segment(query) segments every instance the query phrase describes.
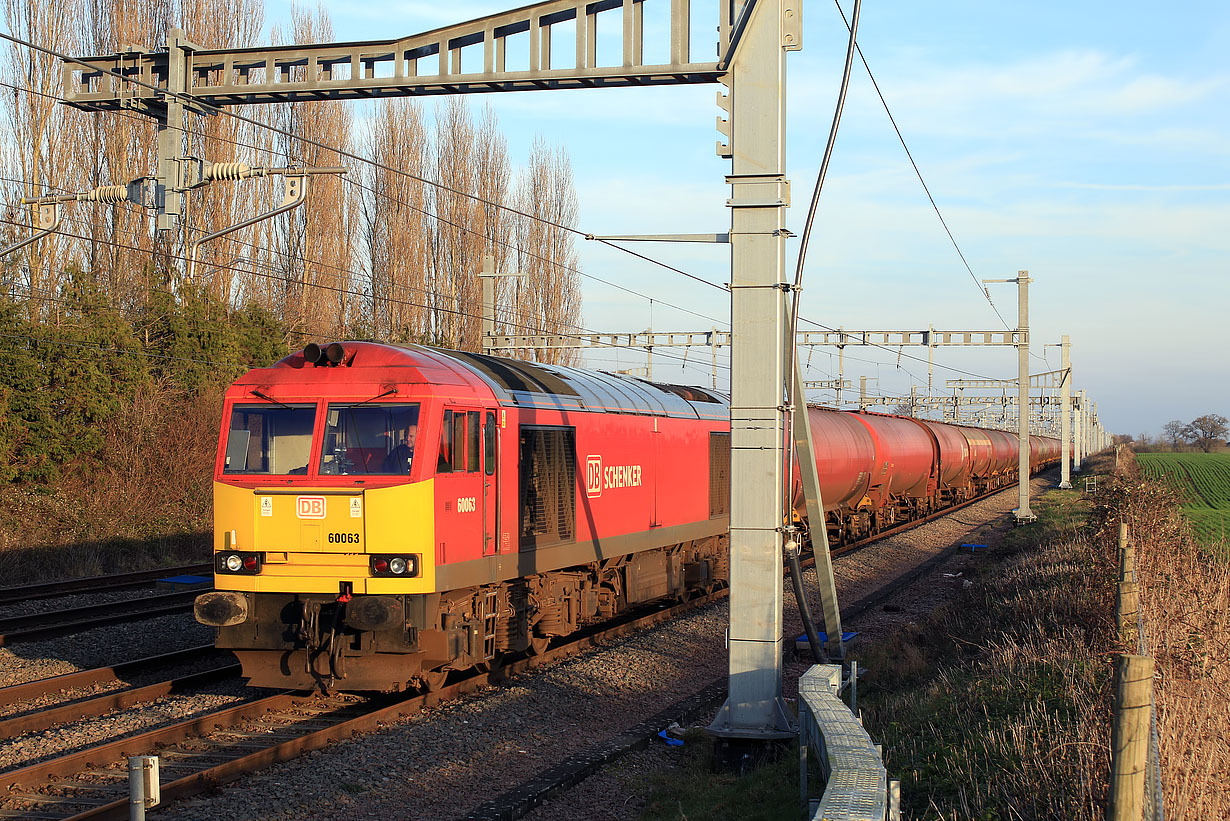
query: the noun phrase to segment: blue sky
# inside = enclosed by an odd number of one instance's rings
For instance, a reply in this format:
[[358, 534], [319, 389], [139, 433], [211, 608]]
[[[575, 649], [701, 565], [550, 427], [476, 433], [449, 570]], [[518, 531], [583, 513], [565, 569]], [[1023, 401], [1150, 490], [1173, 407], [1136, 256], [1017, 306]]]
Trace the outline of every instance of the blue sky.
[[[1146, 2], [951, 2], [943, 4], [867, 0], [858, 39], [931, 190], [977, 278], [1006, 278], [1025, 268], [1032, 275], [1031, 322], [1035, 344], [1071, 335], [1075, 382], [1098, 400], [1103, 422], [1115, 432], [1157, 432], [1167, 420], [1215, 412], [1230, 416], [1230, 363], [1225, 328], [1230, 311], [1230, 4], [1189, 3], [1174, 11]], [[958, 258], [916, 179], [862, 68], [856, 70], [808, 256], [802, 314], [831, 326], [884, 329], [994, 329], [1002, 327]], [[567, 149], [573, 162], [583, 230], [596, 234], [726, 231], [727, 162], [714, 154], [715, 86], [474, 96], [473, 103], [493, 106], [517, 163], [537, 134]], [[705, 329], [728, 318], [728, 298], [675, 274], [588, 243], [580, 248], [584, 270], [654, 298], [654, 303], [584, 280], [584, 326], [597, 330], [645, 330], [682, 330]], [[846, 35], [832, 2], [804, 5], [804, 51], [790, 55], [788, 67], [788, 172], [795, 194], [788, 225], [800, 231], [837, 92]], [[356, 40], [405, 35], [511, 8], [514, 4], [474, 0], [444, 4], [327, 1], [338, 39]], [[848, 349], [846, 378], [876, 377], [877, 393], [897, 394], [927, 383], [927, 366], [884, 351]], [[637, 245], [637, 249], [716, 283], [729, 279], [726, 246]], [[1005, 349], [939, 350], [934, 383], [957, 376], [939, 364], [1000, 378], [1015, 376], [1015, 352]], [[655, 356], [655, 377], [707, 385], [707, 352], [692, 352], [684, 372]], [[589, 359], [599, 368], [643, 365], [637, 354], [600, 352]], [[1000, 312], [1015, 325], [1015, 287], [1001, 284], [991, 291]], [[716, 7], [694, 0], [694, 49]], [[815, 352], [808, 378], [825, 378], [836, 368], [827, 352]], [[1034, 370], [1058, 368], [1058, 350], [1050, 348]], [[654, 30], [654, 10], [669, 0], [647, 0], [648, 29]], [[270, 3], [269, 23], [288, 7]], [[705, 319], [666, 306], [685, 306]]]

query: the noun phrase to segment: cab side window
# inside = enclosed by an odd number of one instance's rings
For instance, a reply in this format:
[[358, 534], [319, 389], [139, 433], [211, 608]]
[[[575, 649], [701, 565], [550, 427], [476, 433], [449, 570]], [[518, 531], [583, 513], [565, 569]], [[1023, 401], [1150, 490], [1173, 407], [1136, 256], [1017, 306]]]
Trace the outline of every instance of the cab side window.
[[484, 448], [485, 458], [484, 471], [487, 476], [493, 475], [495, 471], [496, 459], [497, 436], [495, 415], [488, 411], [484, 428]]
[[[455, 413], [451, 410], [445, 410], [444, 414], [439, 449], [439, 455], [436, 472], [441, 474], [453, 472], [455, 437], [454, 439]], [[461, 441], [464, 443], [464, 436]]]
[[466, 471], [471, 472], [480, 472], [481, 448], [481, 425], [480, 420], [481, 416], [479, 411], [471, 411], [466, 413], [467, 421], [467, 456]]

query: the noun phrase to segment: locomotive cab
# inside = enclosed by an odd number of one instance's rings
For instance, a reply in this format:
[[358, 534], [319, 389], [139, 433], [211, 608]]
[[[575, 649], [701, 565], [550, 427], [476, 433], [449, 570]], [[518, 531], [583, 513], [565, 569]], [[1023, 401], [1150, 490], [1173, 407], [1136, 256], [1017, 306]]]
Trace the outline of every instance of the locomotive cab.
[[638, 604], [722, 585], [728, 575], [729, 436], [725, 401], [702, 391], [650, 384], [607, 374], [421, 347], [336, 342], [323, 352], [316, 345], [240, 377], [227, 391], [214, 478], [214, 590], [196, 599], [196, 620], [217, 628], [217, 647], [235, 651], [252, 686], [386, 691], [440, 685], [448, 671], [493, 663], [502, 652], [540, 652], [549, 640]]
[[[430, 385], [369, 381], [357, 370], [306, 368], [306, 358], [299, 354], [232, 387], [227, 396], [215, 475], [215, 590], [198, 598], [195, 610], [198, 621], [218, 628], [217, 646], [237, 652], [253, 685], [321, 687], [344, 677], [350, 689], [389, 689], [388, 670], [378, 670], [369, 682], [363, 670], [346, 670], [348, 653], [394, 654], [402, 684], [424, 673], [422, 665], [406, 664], [406, 655], [442, 665], [471, 655], [463, 644], [467, 625], [457, 625], [448, 637], [428, 636], [437, 602], [434, 569], [446, 547], [459, 559], [459, 545], [481, 545], [474, 555], [488, 555], [495, 550], [499, 434], [495, 407], [480, 401], [442, 402]], [[438, 523], [449, 526], [450, 539], [440, 544], [435, 537]], [[282, 654], [282, 663], [270, 670], [268, 651]], [[433, 658], [421, 655], [425, 645], [434, 645]]]

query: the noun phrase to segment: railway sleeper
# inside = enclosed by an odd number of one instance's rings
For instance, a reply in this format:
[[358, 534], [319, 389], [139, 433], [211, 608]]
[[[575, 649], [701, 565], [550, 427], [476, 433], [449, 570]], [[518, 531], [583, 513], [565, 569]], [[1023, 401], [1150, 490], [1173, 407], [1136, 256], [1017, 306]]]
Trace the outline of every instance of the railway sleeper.
[[410, 687], [433, 689], [443, 683], [445, 672], [494, 665], [502, 653], [540, 652], [551, 638], [568, 635], [587, 624], [603, 621], [639, 604], [660, 599], [681, 599], [693, 592], [707, 592], [730, 578], [726, 537], [713, 537], [481, 586], [439, 593], [394, 595], [355, 594], [344, 602], [337, 595], [321, 594], [215, 591], [198, 596], [195, 610], [198, 621], [218, 627], [216, 647], [235, 652], [251, 685], [278, 688], [361, 691], [399, 691]]

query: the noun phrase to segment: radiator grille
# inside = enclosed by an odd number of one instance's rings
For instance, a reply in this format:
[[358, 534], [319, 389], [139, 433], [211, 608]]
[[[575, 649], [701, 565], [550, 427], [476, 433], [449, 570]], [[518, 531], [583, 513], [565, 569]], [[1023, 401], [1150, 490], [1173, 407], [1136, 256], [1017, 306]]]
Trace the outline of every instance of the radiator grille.
[[572, 540], [575, 534], [576, 475], [575, 432], [573, 428], [544, 428], [522, 427], [520, 439], [520, 483], [519, 487], [521, 535], [521, 547], [536, 547]]
[[730, 481], [730, 461], [731, 457], [730, 434], [723, 432], [711, 432], [709, 443], [709, 505], [711, 518], [729, 514], [731, 486]]

